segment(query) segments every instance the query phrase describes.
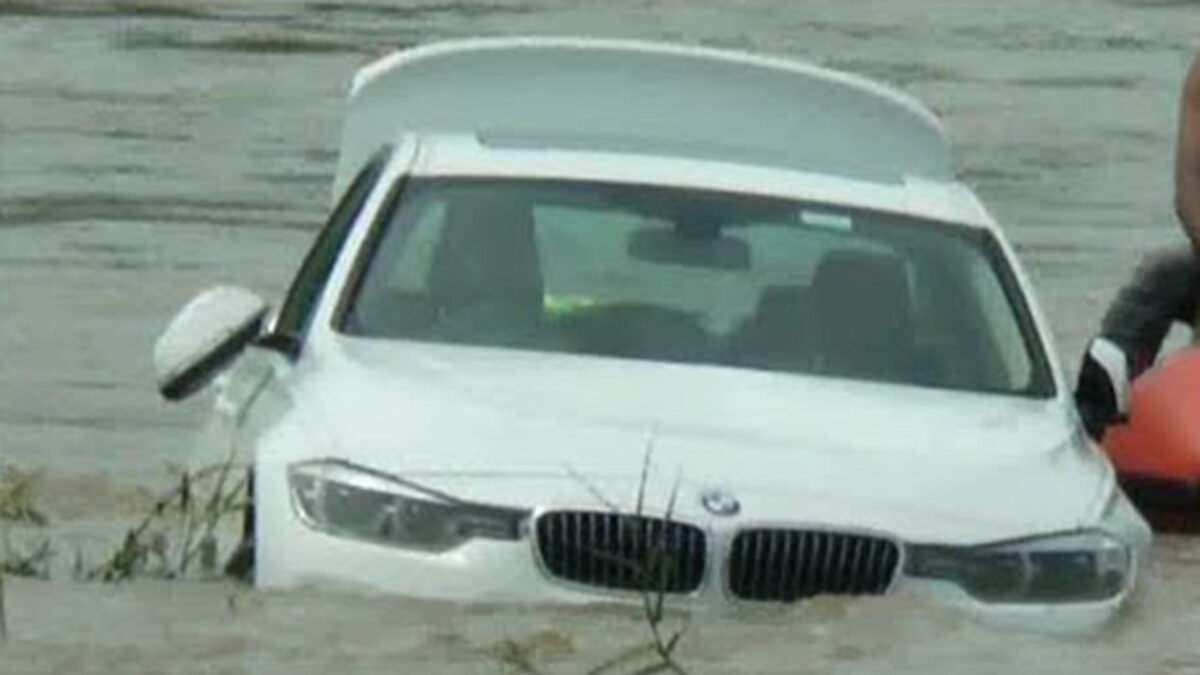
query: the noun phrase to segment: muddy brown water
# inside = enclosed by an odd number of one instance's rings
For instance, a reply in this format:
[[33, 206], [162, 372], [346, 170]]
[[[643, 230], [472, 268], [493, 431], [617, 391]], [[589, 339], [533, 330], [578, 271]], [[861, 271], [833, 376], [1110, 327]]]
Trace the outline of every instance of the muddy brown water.
[[[41, 472], [34, 493], [58, 537], [112, 545], [185, 459], [203, 419], [204, 401], [174, 407], [158, 401], [151, 385], [150, 349], [165, 322], [195, 291], [217, 282], [240, 283], [277, 299], [327, 208], [343, 95], [351, 71], [381, 49], [444, 37], [528, 33], [565, 33], [675, 40], [796, 56], [885, 80], [915, 95], [938, 112], [950, 129], [962, 174], [1006, 226], [1036, 284], [1069, 371], [1116, 285], [1146, 250], [1183, 241], [1171, 213], [1170, 164], [1179, 84], [1200, 28], [1200, 9], [1190, 0], [1010, 0], [999, 4], [956, 0], [864, 0], [389, 2], [360, 1], [0, 0], [0, 464]], [[646, 638], [642, 624], [630, 608], [525, 609], [461, 606], [307, 590], [267, 594], [220, 582], [138, 581], [117, 586], [9, 579], [6, 584], [8, 642], [0, 647], [0, 673], [99, 673], [515, 672], [528, 665], [547, 672], [582, 672]], [[791, 610], [693, 616], [679, 657], [693, 672], [1083, 672], [1200, 673], [1200, 544], [1187, 537], [1159, 538], [1153, 569], [1138, 600], [1097, 638], [1063, 639], [990, 629], [918, 599], [820, 600]]]

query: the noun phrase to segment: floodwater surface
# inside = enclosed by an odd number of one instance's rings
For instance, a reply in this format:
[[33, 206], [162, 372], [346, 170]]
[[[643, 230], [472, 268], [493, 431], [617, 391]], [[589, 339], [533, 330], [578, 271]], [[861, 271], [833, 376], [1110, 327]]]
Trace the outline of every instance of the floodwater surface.
[[[0, 0], [0, 465], [39, 472], [33, 496], [63, 538], [114, 546], [183, 463], [203, 418], [205, 401], [173, 406], [160, 402], [153, 390], [150, 355], [157, 333], [190, 295], [216, 282], [238, 283], [277, 299], [327, 210], [344, 94], [352, 71], [382, 50], [448, 37], [546, 33], [661, 39], [798, 57], [883, 80], [918, 97], [938, 113], [950, 130], [961, 172], [1006, 228], [1036, 286], [1069, 372], [1108, 299], [1145, 251], [1183, 241], [1171, 209], [1171, 160], [1179, 85], [1200, 29], [1200, 12], [1189, 0], [743, 0], [720, 2], [669, 0], [426, 2], [255, 0]], [[584, 672], [646, 639], [644, 624], [627, 608], [521, 611], [303, 591], [264, 594], [219, 582], [135, 582], [118, 586], [9, 579], [5, 593], [8, 643], [0, 646], [0, 672], [309, 673], [424, 670], [444, 672]], [[1200, 543], [1166, 536], [1156, 543], [1153, 568], [1138, 600], [1099, 637], [1072, 640], [994, 630], [912, 597], [817, 601], [784, 611], [692, 617], [678, 657], [693, 672], [1200, 673]]]

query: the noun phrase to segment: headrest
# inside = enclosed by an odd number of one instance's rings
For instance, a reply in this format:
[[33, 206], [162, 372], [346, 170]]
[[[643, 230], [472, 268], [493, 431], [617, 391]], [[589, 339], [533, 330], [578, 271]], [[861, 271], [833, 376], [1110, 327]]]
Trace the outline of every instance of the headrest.
[[498, 192], [481, 190], [457, 191], [447, 205], [444, 223], [434, 251], [428, 282], [431, 299], [439, 310], [448, 311], [479, 304], [503, 304], [522, 309], [540, 309], [543, 293], [541, 273], [531, 206]]
[[911, 305], [907, 273], [904, 260], [895, 254], [861, 250], [839, 249], [826, 254], [815, 273], [810, 293], [815, 314], [814, 325], [818, 342], [833, 370], [840, 374], [888, 379], [898, 376], [898, 370], [907, 366], [912, 344]]
[[[843, 299], [875, 305], [891, 305], [896, 302], [901, 303], [898, 308], [907, 309], [909, 297], [908, 283], [904, 260], [895, 254], [881, 252], [838, 249], [826, 254], [821, 261], [814, 276], [812, 286], [824, 300], [840, 304]], [[881, 311], [887, 311], [889, 307], [875, 307]]]

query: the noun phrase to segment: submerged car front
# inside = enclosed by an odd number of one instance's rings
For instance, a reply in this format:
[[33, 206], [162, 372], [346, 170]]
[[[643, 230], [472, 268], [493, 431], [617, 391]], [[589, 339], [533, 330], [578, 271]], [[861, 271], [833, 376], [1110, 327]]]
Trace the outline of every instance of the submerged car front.
[[1146, 564], [1150, 531], [1114, 484], [1112, 467], [1082, 433], [1029, 284], [998, 227], [954, 173], [945, 136], [934, 117], [912, 100], [872, 83], [805, 64], [692, 47], [560, 38], [500, 38], [415, 48], [368, 66], [355, 77], [335, 182], [336, 204], [274, 317], [253, 293], [222, 287], [201, 295], [178, 316], [155, 350], [161, 392], [173, 400], [196, 391], [229, 364], [216, 405], [235, 437], [220, 456], [252, 464], [246, 538], [238, 555], [264, 587], [322, 583], [470, 601], [587, 602], [661, 594], [686, 607], [791, 603], [822, 594], [923, 593], [996, 620], [1064, 630], [1099, 625], [1127, 600]]
[[335, 582], [443, 599], [584, 602], [626, 597], [657, 589], [686, 604], [792, 602], [820, 594], [929, 593], [992, 618], [1065, 628], [1095, 625], [1110, 616], [1132, 589], [1147, 550], [1149, 532], [1114, 485], [1110, 466], [1079, 431], [1036, 312], [1010, 251], [975, 199], [962, 185], [912, 182], [886, 186], [767, 168], [656, 156], [487, 146], [474, 137], [429, 135], [402, 139], [329, 278], [295, 367], [276, 383], [288, 402], [255, 441], [257, 580], [264, 585]]

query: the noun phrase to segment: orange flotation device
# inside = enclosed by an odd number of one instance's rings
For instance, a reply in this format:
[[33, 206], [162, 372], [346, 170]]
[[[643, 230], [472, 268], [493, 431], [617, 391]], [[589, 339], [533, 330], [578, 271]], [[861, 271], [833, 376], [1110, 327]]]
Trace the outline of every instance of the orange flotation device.
[[1132, 385], [1128, 421], [1108, 427], [1101, 444], [1116, 467], [1122, 487], [1153, 524], [1160, 529], [1200, 529], [1200, 347], [1191, 347], [1172, 355], [1137, 378]]

